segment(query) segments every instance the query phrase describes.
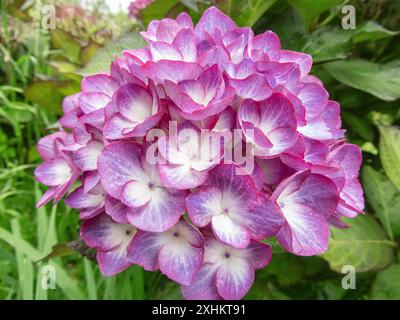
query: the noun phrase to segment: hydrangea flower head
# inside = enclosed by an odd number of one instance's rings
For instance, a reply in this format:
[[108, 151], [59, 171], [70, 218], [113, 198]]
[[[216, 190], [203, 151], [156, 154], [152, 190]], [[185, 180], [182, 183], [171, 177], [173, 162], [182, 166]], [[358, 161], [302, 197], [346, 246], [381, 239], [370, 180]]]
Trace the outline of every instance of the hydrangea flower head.
[[138, 18], [140, 11], [147, 7], [149, 5], [154, 1], [152, 0], [135, 0], [130, 2], [128, 9], [130, 18]]
[[[274, 236], [285, 250], [296, 255], [307, 256], [320, 254], [328, 250], [329, 226], [344, 227], [341, 217], [354, 218], [364, 210], [363, 192], [358, 179], [361, 157], [360, 148], [346, 142], [341, 124], [339, 103], [331, 100], [321, 81], [310, 73], [313, 59], [307, 54], [281, 49], [278, 36], [270, 31], [256, 36], [250, 28], [240, 28], [214, 6], [205, 11], [196, 27], [186, 13], [182, 13], [174, 20], [169, 18], [151, 22], [146, 32], [140, 33], [149, 44], [141, 49], [128, 49], [111, 63], [109, 72], [87, 76], [83, 79], [81, 92], [65, 98], [59, 131], [39, 140], [38, 149], [44, 161], [35, 171], [36, 179], [50, 187], [40, 200], [38, 207], [50, 201], [57, 202], [68, 193], [64, 203], [78, 210], [82, 221], [81, 236], [88, 246], [95, 248], [101, 272], [105, 275], [113, 275], [137, 264], [149, 271], [159, 270], [169, 278], [182, 285], [182, 295], [188, 299], [240, 299], [248, 292], [254, 280], [255, 270], [267, 267], [272, 257], [272, 249], [266, 242]], [[69, 190], [77, 180], [81, 184], [74, 190]]]

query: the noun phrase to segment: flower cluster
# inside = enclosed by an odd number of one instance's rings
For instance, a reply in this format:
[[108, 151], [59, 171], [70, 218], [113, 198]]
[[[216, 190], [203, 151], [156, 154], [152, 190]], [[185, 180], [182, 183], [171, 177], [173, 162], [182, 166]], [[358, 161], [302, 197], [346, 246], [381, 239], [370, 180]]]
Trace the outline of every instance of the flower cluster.
[[[149, 271], [159, 270], [168, 277], [182, 285], [182, 295], [188, 299], [241, 299], [253, 284], [255, 270], [266, 267], [271, 259], [271, 247], [263, 240], [274, 236], [282, 247], [293, 254], [305, 256], [320, 254], [328, 250], [329, 226], [344, 227], [342, 216], [352, 218], [362, 212], [364, 205], [363, 194], [358, 178], [362, 152], [357, 146], [346, 143], [341, 125], [339, 104], [329, 99], [328, 93], [319, 79], [309, 74], [312, 63], [310, 55], [281, 49], [278, 36], [271, 31], [255, 36], [250, 28], [239, 28], [214, 6], [205, 12], [195, 27], [187, 13], [181, 13], [177, 18], [151, 22], [147, 31], [141, 33], [148, 43], [146, 48], [125, 51], [112, 62], [109, 73], [90, 75], [83, 79], [81, 92], [66, 98], [63, 103], [64, 116], [60, 119], [61, 130], [39, 140], [38, 151], [45, 161], [35, 171], [36, 179], [50, 187], [37, 205], [59, 201], [79, 178], [81, 184], [65, 198], [67, 206], [78, 209], [82, 220], [81, 235], [87, 245], [96, 249], [99, 268], [104, 275], [113, 275], [136, 263]], [[243, 152], [249, 154], [254, 162], [250, 167], [239, 159]]]
[[152, 0], [133, 0], [129, 5], [128, 9], [130, 18], [138, 18], [140, 11], [144, 9], [148, 6], [154, 1]]

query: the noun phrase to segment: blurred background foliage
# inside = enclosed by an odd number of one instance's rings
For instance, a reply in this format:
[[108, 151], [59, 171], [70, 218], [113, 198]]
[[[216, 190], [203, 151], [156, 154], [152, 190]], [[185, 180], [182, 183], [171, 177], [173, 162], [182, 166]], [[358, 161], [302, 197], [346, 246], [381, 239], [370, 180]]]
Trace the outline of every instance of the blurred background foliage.
[[[285, 253], [273, 240], [274, 257], [269, 267], [257, 272], [255, 284], [246, 297], [250, 299], [400, 299], [400, 131], [399, 127], [400, 69], [400, 1], [383, 0], [357, 1], [325, 0], [155, 0], [135, 17], [128, 17], [128, 6], [110, 10], [109, 1], [90, 1], [0, 0], [0, 271], [0, 299], [180, 299], [179, 287], [158, 273], [148, 273], [135, 266], [118, 275], [106, 278], [101, 276], [96, 265], [90, 260], [72, 252], [68, 246], [58, 246], [55, 255], [43, 261], [56, 243], [67, 243], [77, 238], [79, 221], [77, 214], [61, 203], [54, 207], [35, 209], [35, 203], [44, 190], [33, 179], [33, 169], [40, 160], [35, 148], [38, 139], [55, 129], [64, 96], [79, 91], [82, 75], [106, 70], [113, 56], [124, 49], [144, 46], [143, 40], [137, 35], [151, 20], [174, 16], [186, 10], [196, 22], [209, 5], [217, 5], [240, 26], [251, 26], [257, 34], [270, 29], [278, 34], [285, 49], [303, 51], [312, 55], [314, 60], [313, 73], [322, 79], [332, 98], [341, 104], [343, 122], [349, 141], [362, 147], [364, 157], [361, 177], [367, 202], [365, 215], [349, 221], [349, 229], [332, 229], [329, 252], [321, 256], [304, 258]], [[57, 290], [43, 290], [41, 284], [42, 278], [41, 267], [48, 263], [56, 267]], [[342, 267], [351, 264], [357, 269], [356, 290], [342, 289]], [[354, 5], [356, 12], [356, 29], [345, 30], [341, 26], [343, 5]], [[41, 28], [46, 5], [54, 5], [56, 17], [56, 29]]]

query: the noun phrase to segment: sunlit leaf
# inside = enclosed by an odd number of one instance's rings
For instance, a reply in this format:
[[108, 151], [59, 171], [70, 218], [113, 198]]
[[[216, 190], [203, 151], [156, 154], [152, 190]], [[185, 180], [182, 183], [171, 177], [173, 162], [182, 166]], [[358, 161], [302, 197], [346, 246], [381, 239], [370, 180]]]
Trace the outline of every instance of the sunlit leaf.
[[362, 26], [357, 28], [353, 36], [353, 40], [356, 44], [357, 43], [365, 41], [374, 41], [397, 35], [400, 32], [396, 31], [388, 30], [376, 22], [374, 21], [367, 21], [367, 22], [362, 25]]
[[390, 239], [400, 236], [400, 193], [396, 188], [389, 180], [386, 176], [380, 173], [369, 166], [364, 166], [362, 173], [362, 177], [364, 189], [366, 195], [369, 203], [370, 203], [385, 229]]
[[67, 73], [71, 73], [76, 71], [77, 67], [76, 65], [69, 62], [63, 61], [59, 61], [55, 60], [57, 61], [50, 61], [49, 64], [53, 67], [60, 73], [62, 74]]
[[326, 62], [323, 66], [335, 79], [347, 85], [371, 94], [383, 100], [392, 101], [400, 98], [400, 59], [386, 64], [379, 64], [360, 59], [353, 59], [353, 60]]
[[29, 21], [32, 20], [31, 16], [30, 16], [26, 7], [26, 1], [24, 0], [15, 0], [13, 1], [9, 1], [7, 5], [6, 6], [7, 10], [10, 14], [11, 15], [25, 21]]
[[72, 35], [67, 32], [60, 29], [51, 29], [50, 34], [53, 45], [58, 49], [60, 49], [64, 57], [65, 57], [71, 62], [79, 64], [80, 60], [79, 58], [81, 47], [79, 43]]
[[95, 42], [91, 40], [92, 41], [89, 41], [87, 45], [83, 47], [82, 48], [80, 52], [80, 59], [82, 64], [85, 65], [87, 64], [96, 52], [97, 50], [101, 48], [101, 45], [100, 45]]
[[348, 219], [344, 221], [351, 227], [345, 229], [331, 228], [331, 237], [328, 251], [320, 256], [328, 261], [331, 269], [340, 273], [344, 265], [350, 265], [354, 267], [357, 272], [362, 272], [382, 269], [389, 265], [393, 260], [393, 248], [396, 244], [387, 238], [383, 229], [370, 215], [363, 215], [351, 220]]
[[395, 186], [400, 190], [400, 130], [398, 127], [390, 126], [379, 126], [380, 136], [380, 142], [379, 146], [380, 158], [384, 169], [387, 175]]
[[301, 50], [312, 55], [314, 62], [320, 62], [332, 60], [337, 59], [345, 59], [348, 55], [347, 53], [350, 51], [351, 35], [347, 30], [339, 29], [319, 29], [318, 31], [314, 32], [311, 36], [307, 37], [307, 42]]
[[78, 74], [84, 75], [102, 72], [108, 72], [111, 63], [115, 56], [120, 56], [122, 51], [124, 50], [140, 48], [146, 45], [143, 39], [139, 34], [134, 32], [131, 32], [127, 34], [108, 43], [94, 54], [86, 66], [82, 69], [78, 70]]
[[25, 89], [24, 93], [26, 97], [33, 102], [37, 103], [41, 107], [42, 107], [51, 112], [59, 114], [61, 113], [61, 104], [63, 99], [63, 95], [60, 91], [61, 88], [67, 86], [68, 82], [64, 81], [54, 80], [44, 81], [46, 80], [34, 81], [30, 86]]

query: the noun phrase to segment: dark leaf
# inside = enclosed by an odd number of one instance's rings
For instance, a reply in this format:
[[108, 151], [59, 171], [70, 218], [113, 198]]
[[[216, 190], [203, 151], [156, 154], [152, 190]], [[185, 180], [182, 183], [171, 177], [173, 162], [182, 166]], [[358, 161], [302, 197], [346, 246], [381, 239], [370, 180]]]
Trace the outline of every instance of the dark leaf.
[[52, 258], [60, 257], [64, 256], [69, 255], [75, 252], [79, 253], [84, 256], [93, 261], [96, 261], [96, 250], [87, 246], [82, 239], [78, 239], [67, 243], [57, 244], [52, 247], [52, 252], [45, 257], [38, 261], [46, 261]]
[[144, 24], [146, 25], [150, 23], [150, 21], [154, 20], [158, 20], [164, 17], [179, 1], [180, 0], [155, 0], [148, 6], [144, 9], [140, 11], [140, 17]]

